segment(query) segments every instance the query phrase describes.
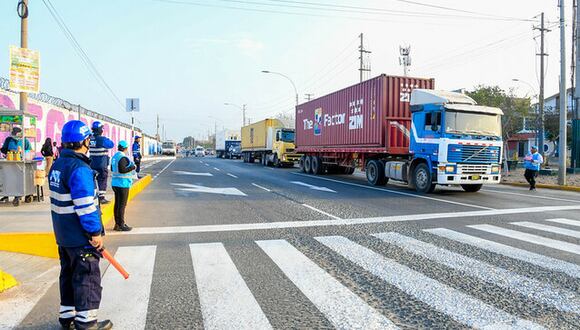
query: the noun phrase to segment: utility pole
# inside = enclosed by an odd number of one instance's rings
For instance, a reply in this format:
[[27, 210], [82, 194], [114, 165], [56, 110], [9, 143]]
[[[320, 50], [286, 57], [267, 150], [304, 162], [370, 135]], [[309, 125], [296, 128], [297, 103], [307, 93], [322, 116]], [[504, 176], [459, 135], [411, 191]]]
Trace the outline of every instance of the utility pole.
[[404, 69], [404, 77], [408, 76], [408, 67], [411, 66], [411, 59], [410, 55], [411, 47], [409, 46], [405, 46], [407, 47], [400, 46], [400, 54], [399, 61], [400, 65], [402, 65]]
[[567, 99], [566, 76], [566, 58], [565, 35], [565, 0], [560, 0], [559, 7], [560, 5], [560, 101], [559, 107], [560, 115], [559, 144], [559, 170], [558, 183], [561, 185], [566, 185], [567, 145], [566, 141], [567, 135]]
[[156, 125], [156, 136], [157, 140], [160, 140], [159, 131], [159, 114], [157, 114]]
[[545, 57], [549, 55], [545, 51], [545, 33], [551, 31], [545, 28], [544, 13], [543, 11], [540, 16], [541, 16], [541, 20], [540, 27], [534, 27], [534, 29], [540, 31], [540, 53], [535, 55], [540, 56], [540, 84], [538, 106], [538, 123], [537, 128], [539, 151], [542, 156], [544, 156], [544, 134], [544, 102], [545, 104], [544, 95], [544, 86], [545, 76], [544, 78], [545, 70]]
[[[17, 10], [18, 14], [21, 19], [21, 48], [28, 48], [28, 17], [29, 13], [28, 6], [28, 0], [20, 0], [18, 3]], [[20, 110], [26, 112], [28, 108], [28, 96], [26, 92], [19, 92], [19, 106]]]
[[306, 93], [305, 96], [306, 96], [306, 100], [309, 101], [311, 100], [314, 95], [315, 94], [310, 93]]
[[243, 119], [243, 126], [246, 126], [246, 104], [244, 104], [242, 105]]
[[574, 33], [575, 39], [576, 57], [572, 60], [576, 62], [575, 69], [574, 109], [573, 117], [572, 152], [572, 168], [580, 168], [580, 110], [579, 106], [580, 96], [580, 89], [577, 87], [580, 86], [580, 32], [579, 25], [580, 27], [580, 13], [577, 0], [575, 2], [575, 29]]
[[359, 53], [359, 58], [360, 64], [359, 68], [360, 78], [360, 82], [364, 81], [363, 80], [363, 74], [366, 70], [366, 72], [371, 72], [370, 67], [365, 68], [364, 63], [364, 56], [365, 54], [369, 54], [372, 52], [367, 50], [364, 47], [364, 43], [363, 41], [364, 35], [362, 32], [359, 36], [360, 40]]

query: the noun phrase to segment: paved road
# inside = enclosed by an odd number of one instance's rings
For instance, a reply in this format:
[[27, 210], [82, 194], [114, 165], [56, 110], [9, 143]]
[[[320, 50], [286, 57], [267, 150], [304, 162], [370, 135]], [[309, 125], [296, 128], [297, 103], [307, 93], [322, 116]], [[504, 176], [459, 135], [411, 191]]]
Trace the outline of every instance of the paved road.
[[[395, 183], [379, 188], [367, 186], [363, 179], [355, 176], [309, 176], [298, 173], [296, 169], [275, 169], [229, 160], [191, 158], [157, 162], [146, 169], [157, 178], [127, 209], [128, 221], [136, 230], [126, 234], [111, 233], [106, 240], [108, 246], [133, 276], [125, 282], [113, 268], [103, 263], [103, 298], [100, 316], [112, 319], [118, 329], [164, 329], [221, 328], [225, 329], [312, 328], [388, 329], [393, 328], [526, 328], [580, 329], [580, 194], [543, 190], [533, 193], [521, 188], [498, 186], [486, 188], [478, 193], [466, 193], [457, 189], [446, 188], [423, 197]], [[51, 328], [57, 325], [58, 288], [54, 284], [19, 325], [25, 328]]]

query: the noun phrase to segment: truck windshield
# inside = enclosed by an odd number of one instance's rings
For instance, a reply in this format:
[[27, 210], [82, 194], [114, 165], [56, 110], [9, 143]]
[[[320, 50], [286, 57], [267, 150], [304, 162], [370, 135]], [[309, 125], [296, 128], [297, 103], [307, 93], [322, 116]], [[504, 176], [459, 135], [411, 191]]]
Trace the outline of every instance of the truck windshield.
[[295, 132], [294, 131], [290, 131], [284, 130], [281, 133], [281, 140], [284, 142], [288, 142], [293, 143], [294, 141]]
[[479, 135], [492, 136], [501, 137], [501, 118], [499, 115], [464, 112], [446, 111], [445, 116], [446, 133], [456, 134]]
[[174, 148], [174, 144], [170, 142], [165, 142], [162, 144], [162, 148], [164, 148], [169, 149]]

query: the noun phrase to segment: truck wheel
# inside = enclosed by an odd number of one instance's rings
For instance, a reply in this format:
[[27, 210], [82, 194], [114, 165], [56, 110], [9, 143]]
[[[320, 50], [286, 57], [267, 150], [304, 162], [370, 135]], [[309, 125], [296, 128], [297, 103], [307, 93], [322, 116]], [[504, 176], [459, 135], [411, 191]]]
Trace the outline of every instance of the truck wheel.
[[484, 185], [480, 184], [462, 184], [461, 187], [465, 190], [463, 191], [470, 192], [475, 192], [479, 191], [482, 187]]
[[299, 161], [299, 167], [300, 171], [306, 173], [305, 165], [303, 164], [305, 164], [305, 160], [306, 156], [301, 156], [300, 160]]
[[278, 168], [282, 166], [281, 165], [280, 161], [277, 156], [277, 154], [274, 155], [273, 165]]
[[372, 160], [367, 163], [366, 174], [367, 180], [370, 184], [374, 186], [385, 185], [386, 183], [384, 171], [384, 166], [382, 162], [378, 160]]
[[311, 174], [312, 172], [312, 157], [310, 156], [306, 156], [304, 160], [304, 167], [305, 173]]
[[312, 173], [316, 175], [320, 175], [323, 174], [323, 166], [321, 158], [317, 156], [313, 156], [312, 158], [311, 156], [311, 161]]
[[420, 193], [432, 193], [435, 189], [435, 184], [432, 183], [432, 179], [431, 172], [428, 167], [426, 163], [421, 163], [416, 166], [414, 172], [413, 177], [413, 181], [416, 191]]
[[344, 174], [348, 175], [352, 175], [354, 173], [355, 169], [354, 167], [344, 167]]

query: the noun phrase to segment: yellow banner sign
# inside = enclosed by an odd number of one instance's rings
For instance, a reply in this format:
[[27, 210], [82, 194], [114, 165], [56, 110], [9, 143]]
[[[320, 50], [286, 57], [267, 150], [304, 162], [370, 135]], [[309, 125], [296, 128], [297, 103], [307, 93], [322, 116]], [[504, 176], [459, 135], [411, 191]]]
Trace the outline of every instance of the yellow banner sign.
[[10, 81], [9, 88], [14, 91], [20, 92], [35, 93], [39, 93], [39, 82], [40, 66], [39, 53], [40, 52], [24, 48], [20, 48], [15, 46], [10, 46], [10, 73], [9, 71]]

